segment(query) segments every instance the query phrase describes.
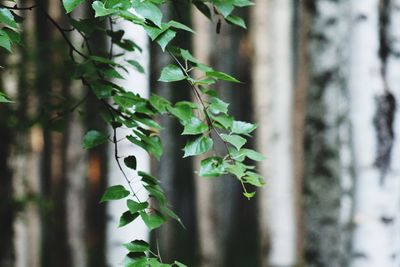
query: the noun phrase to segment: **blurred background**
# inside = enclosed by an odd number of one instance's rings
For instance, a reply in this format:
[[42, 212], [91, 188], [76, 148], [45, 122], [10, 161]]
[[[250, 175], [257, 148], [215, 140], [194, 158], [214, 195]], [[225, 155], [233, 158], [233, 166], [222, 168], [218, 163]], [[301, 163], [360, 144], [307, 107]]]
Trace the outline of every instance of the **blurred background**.
[[[400, 120], [397, 102], [400, 97], [400, 0], [255, 0], [255, 6], [236, 11], [247, 21], [247, 30], [226, 24], [216, 15], [209, 21], [185, 1], [177, 0], [164, 5], [165, 16], [192, 26], [196, 34], [180, 34], [174, 42], [189, 49], [202, 61], [241, 80], [242, 84], [219, 83], [215, 87], [225, 101], [230, 103], [230, 111], [237, 119], [256, 122], [259, 126], [251, 145], [268, 158], [258, 166], [267, 183], [250, 202], [244, 198], [240, 184], [231, 177], [212, 179], [198, 178], [195, 173], [199, 159], [182, 159], [185, 137], [180, 136], [181, 128], [177, 121], [167, 117], [159, 118], [164, 128], [162, 135], [164, 154], [160, 161], [148, 158], [142, 150], [121, 141], [121, 151], [137, 152], [141, 169], [150, 171], [161, 179], [173, 209], [181, 218], [187, 229], [172, 221], [150, 234], [141, 223], [118, 229], [117, 225], [124, 203], [98, 204], [106, 185], [124, 182], [113, 159], [113, 147], [105, 145], [86, 152], [80, 142], [88, 129], [108, 130], [98, 113], [98, 102], [81, 84], [70, 79], [71, 69], [64, 61], [68, 56], [68, 49], [62, 37], [46, 19], [34, 10], [24, 12], [26, 18], [23, 24], [25, 45], [15, 48], [13, 54], [1, 53], [0, 86], [16, 103], [0, 106], [0, 267], [85, 267], [120, 266], [124, 255], [121, 243], [137, 239], [150, 240], [165, 262], [177, 259], [192, 267], [293, 267], [297, 266], [318, 267], [383, 267], [400, 266]], [[145, 34], [132, 25], [116, 21], [114, 26], [121, 29], [144, 49], [142, 53], [128, 53], [123, 57], [137, 59], [145, 68], [145, 75], [132, 71], [121, 83], [144, 96], [154, 92], [174, 101], [190, 99], [190, 91], [182, 83], [164, 84], [157, 81], [161, 68], [172, 61], [157, 45], [149, 43]], [[60, 1], [42, 0], [46, 8], [61, 26], [66, 20]], [[98, 52], [107, 48], [108, 39], [94, 29], [90, 41]], [[72, 16], [83, 18], [93, 14], [87, 6], [82, 6]], [[72, 32], [67, 35], [79, 45], [81, 38]], [[100, 28], [109, 27], [107, 22], [98, 22]], [[34, 1], [26, 0], [20, 4], [29, 6]]]

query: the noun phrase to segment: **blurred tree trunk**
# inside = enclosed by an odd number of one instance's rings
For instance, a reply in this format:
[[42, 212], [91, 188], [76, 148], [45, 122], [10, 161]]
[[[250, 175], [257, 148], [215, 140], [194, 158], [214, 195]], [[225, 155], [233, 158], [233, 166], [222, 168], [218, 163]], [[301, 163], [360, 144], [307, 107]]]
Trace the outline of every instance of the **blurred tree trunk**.
[[[160, 251], [162, 258], [166, 263], [177, 259], [189, 266], [197, 266], [197, 222], [195, 210], [196, 206], [193, 169], [190, 159], [182, 159], [183, 153], [181, 149], [185, 146], [187, 140], [187, 136], [181, 136], [182, 128], [177, 120], [163, 116], [161, 119], [161, 124], [164, 128], [161, 133], [161, 137], [164, 147], [164, 152], [159, 163], [154, 164], [156, 168], [155, 173], [162, 181], [165, 190], [173, 211], [180, 217], [186, 229], [182, 228], [176, 221], [170, 220], [159, 230], [153, 236], [152, 240], [159, 243]], [[171, 56], [166, 53], [162, 52], [158, 44], [154, 43], [151, 47], [151, 78], [152, 84], [150, 85], [154, 92], [168, 99], [173, 103], [184, 100], [189, 100], [191, 95], [190, 87], [184, 82], [170, 84], [170, 83], [153, 82], [158, 80], [161, 69], [172, 62]], [[191, 20], [190, 4], [183, 1], [176, 1], [165, 6], [163, 11], [166, 18], [173, 19], [190, 26]], [[191, 49], [191, 34], [181, 32], [177, 36], [174, 43], [185, 49]]]
[[[257, 205], [253, 202], [249, 202], [243, 197], [241, 185], [233, 177], [225, 176], [213, 181], [208, 181], [202, 177], [197, 177], [197, 195], [199, 226], [199, 235], [201, 248], [200, 255], [200, 266], [259, 266], [258, 247], [258, 238], [257, 219]], [[218, 70], [231, 74], [243, 82], [249, 88], [251, 87], [250, 64], [250, 41], [244, 30], [228, 25], [224, 21], [218, 34], [216, 24], [211, 24], [195, 12], [195, 30], [197, 34], [194, 39], [195, 55], [202, 61]], [[251, 121], [252, 117], [251, 107], [252, 103], [251, 90], [240, 90], [238, 85], [220, 82], [217, 86], [220, 97], [231, 105], [230, 113], [238, 120]], [[247, 11], [242, 11], [240, 15], [247, 18]], [[200, 161], [196, 161], [197, 166]], [[254, 226], [249, 228], [249, 224]]]
[[309, 86], [306, 107], [304, 158], [305, 165], [304, 172], [304, 244], [305, 262], [307, 266], [348, 266], [348, 254], [350, 243], [347, 237], [350, 236], [348, 220], [341, 222], [343, 212], [349, 213], [351, 206], [348, 201], [341, 201], [346, 195], [351, 202], [351, 190], [343, 187], [351, 183], [350, 162], [351, 155], [348, 148], [350, 144], [348, 139], [350, 131], [348, 116], [348, 93], [343, 74], [346, 63], [345, 56], [347, 36], [347, 25], [345, 17], [347, 8], [346, 1], [338, 1], [320, 0], [318, 1], [307, 1], [307, 7], [310, 15], [309, 52]]
[[293, 2], [288, 0], [280, 1], [267, 1], [261, 0], [256, 2], [253, 15], [254, 60], [253, 64], [254, 96], [254, 107], [256, 119], [259, 125], [257, 133], [257, 147], [264, 155], [271, 155], [268, 159], [260, 164], [261, 172], [266, 178], [267, 186], [260, 191], [259, 201], [261, 212], [260, 219], [262, 234], [262, 266], [292, 266], [296, 265], [297, 256], [296, 207], [295, 209], [296, 191], [294, 182], [292, 150], [293, 142], [292, 110], [294, 101], [293, 90], [293, 64], [294, 59], [292, 43], [293, 39], [292, 23], [293, 13]]
[[378, 29], [386, 24], [381, 16], [381, 26], [379, 22], [379, 9], [382, 2], [378, 0], [368, 0], [364, 1], [351, 1], [351, 7], [352, 29], [350, 47], [350, 62], [349, 81], [352, 129], [353, 136], [355, 167], [355, 214], [354, 221], [355, 225], [354, 234], [352, 266], [396, 266], [396, 257], [391, 248], [394, 234], [393, 217], [388, 208], [393, 194], [391, 184], [387, 176], [390, 166], [391, 153], [394, 135], [393, 124], [396, 99], [382, 78], [382, 72], [384, 75], [387, 55], [383, 33]]
[[[388, 92], [389, 90], [396, 101], [392, 116], [393, 116], [393, 132], [396, 136], [393, 141], [392, 155], [391, 158], [396, 159], [400, 158], [400, 138], [397, 137], [400, 133], [400, 117], [398, 105], [400, 98], [400, 32], [398, 26], [400, 23], [400, 0], [389, 0], [385, 2], [385, 12], [388, 20], [383, 33], [385, 36], [384, 40], [386, 44], [386, 59], [385, 64], [384, 79], [386, 79]], [[387, 208], [384, 212], [385, 214], [386, 222], [389, 222], [391, 241], [390, 239], [391, 254], [393, 258], [393, 266], [400, 266], [400, 230], [400, 179], [399, 175], [400, 171], [400, 165], [396, 163], [396, 160], [392, 160], [391, 165], [385, 178], [385, 183], [388, 190], [387, 197]], [[384, 46], [385, 45], [381, 45], [381, 51]]]

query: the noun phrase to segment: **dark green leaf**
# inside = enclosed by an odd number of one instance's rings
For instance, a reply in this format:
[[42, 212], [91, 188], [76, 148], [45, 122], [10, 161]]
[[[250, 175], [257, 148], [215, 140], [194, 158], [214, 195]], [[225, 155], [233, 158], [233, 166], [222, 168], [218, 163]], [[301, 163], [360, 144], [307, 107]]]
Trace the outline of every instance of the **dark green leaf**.
[[146, 242], [143, 240], [135, 240], [128, 243], [123, 244], [123, 245], [128, 251], [133, 252], [145, 252], [149, 250], [150, 249], [150, 245]]
[[124, 157], [124, 162], [126, 166], [134, 170], [136, 170], [137, 166], [137, 161], [135, 156], [129, 156], [125, 158]]
[[163, 51], [165, 51], [166, 46], [173, 40], [176, 35], [176, 31], [169, 29], [168, 29], [162, 33], [156, 40], [158, 44], [159, 44]]
[[139, 213], [134, 213], [134, 214], [129, 211], [125, 211], [120, 218], [119, 225], [119, 227], [122, 227], [130, 223], [136, 219], [139, 215]]
[[128, 63], [135, 68], [138, 72], [143, 73], [145, 72], [144, 68], [142, 67], [140, 63], [135, 60], [127, 60]]
[[0, 23], [4, 24], [5, 26], [10, 28], [17, 31], [18, 27], [17, 23], [16, 23], [13, 15], [10, 10], [9, 10], [5, 8], [0, 8]]
[[131, 193], [127, 190], [121, 185], [114, 185], [116, 186], [111, 186], [107, 188], [101, 199], [101, 203], [102, 202], [113, 200], [117, 200], [122, 199], [126, 197]]
[[133, 4], [132, 6], [138, 14], [151, 21], [156, 25], [161, 28], [162, 17], [162, 13], [158, 7], [152, 3], [148, 1], [143, 2], [138, 0], [132, 0]]
[[7, 51], [12, 52], [11, 47], [11, 41], [8, 35], [4, 30], [0, 30], [0, 46], [6, 49]]
[[185, 157], [197, 155], [202, 154], [208, 151], [212, 148], [213, 144], [213, 140], [210, 137], [206, 136], [202, 136], [195, 139], [187, 142], [187, 143], [183, 150], [185, 152], [183, 157]]
[[162, 97], [154, 94], [152, 94], [149, 100], [150, 103], [158, 112], [163, 113], [167, 112], [167, 108], [171, 106], [171, 104], [169, 101]]
[[82, 147], [86, 149], [89, 149], [102, 144], [106, 142], [108, 140], [108, 136], [102, 133], [95, 130], [90, 130], [92, 131], [87, 132], [85, 136], [84, 137]]

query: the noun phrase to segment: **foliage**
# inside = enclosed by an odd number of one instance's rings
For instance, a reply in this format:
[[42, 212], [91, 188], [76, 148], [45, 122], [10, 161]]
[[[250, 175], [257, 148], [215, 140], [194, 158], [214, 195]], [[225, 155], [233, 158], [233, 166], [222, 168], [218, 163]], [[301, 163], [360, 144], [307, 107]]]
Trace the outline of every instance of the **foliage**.
[[[179, 217], [170, 209], [163, 189], [159, 180], [150, 174], [137, 170], [137, 158], [133, 154], [122, 159], [125, 166], [136, 171], [144, 189], [148, 192], [151, 200], [140, 200], [131, 187], [131, 180], [126, 176], [118, 151], [117, 132], [120, 127], [129, 128], [132, 132], [125, 138], [159, 160], [163, 152], [162, 142], [159, 135], [162, 128], [154, 118], [158, 115], [175, 117], [183, 127], [182, 135], [189, 135], [190, 139], [183, 149], [183, 157], [205, 155], [200, 165], [199, 175], [210, 178], [228, 174], [233, 175], [242, 186], [244, 196], [250, 199], [255, 194], [254, 190], [249, 191], [251, 186], [259, 187], [264, 184], [263, 178], [254, 171], [255, 166], [248, 164], [248, 159], [255, 161], [264, 160], [263, 156], [254, 150], [243, 148], [251, 134], [256, 128], [255, 124], [235, 120], [228, 112], [229, 104], [220, 99], [215, 89], [218, 81], [241, 83], [235, 78], [201, 63], [187, 50], [169, 44], [180, 31], [193, 32], [191, 28], [177, 21], [165, 21], [160, 8], [167, 1], [161, 0], [105, 0], [92, 2], [91, 6], [94, 11], [94, 19], [76, 20], [70, 15], [66, 16], [73, 29], [81, 34], [86, 42], [80, 49], [70, 41], [62, 28], [43, 10], [39, 1], [33, 6], [28, 7], [18, 6], [12, 1], [8, 1], [9, 5], [0, 5], [0, 21], [4, 27], [0, 31], [0, 46], [10, 52], [21, 42], [20, 17], [15, 12], [29, 11], [36, 8], [42, 12], [61, 34], [70, 48], [70, 64], [73, 68], [72, 78], [81, 81], [84, 86], [94, 94], [102, 105], [102, 117], [112, 128], [112, 136], [93, 129], [85, 135], [82, 146], [88, 150], [110, 140], [114, 144], [116, 160], [127, 185], [115, 185], [108, 188], [102, 197], [101, 202], [128, 198], [126, 202], [127, 210], [120, 217], [120, 228], [141, 217], [150, 230], [158, 228], [170, 217], [180, 222]], [[131, 40], [124, 38], [124, 31], [115, 31], [111, 28], [99, 28], [95, 22], [107, 20], [111, 26], [118, 20], [125, 20], [143, 28], [151, 40], [158, 43], [163, 51], [169, 54], [175, 63], [162, 68], [159, 81], [166, 82], [185, 81], [195, 96], [196, 102], [182, 101], [173, 104], [161, 96], [153, 94], [148, 100], [116, 84], [114, 79], [123, 79], [122, 73], [131, 68], [143, 74], [144, 68], [137, 61], [124, 59], [119, 55], [113, 55], [112, 48], [108, 54], [95, 54], [86, 39], [97, 31], [111, 38], [111, 47], [115, 45], [127, 51], [141, 52], [141, 48]], [[208, 18], [217, 17], [219, 27], [222, 21], [245, 28], [245, 23], [241, 18], [233, 15], [235, 8], [248, 6], [252, 4], [249, 0], [193, 0], [192, 4]], [[125, 266], [186, 266], [177, 261], [171, 264], [162, 263], [158, 254], [151, 251], [149, 244], [142, 240], [136, 240], [124, 245], [128, 253], [125, 260]], [[85, 0], [62, 0], [67, 15], [86, 1]], [[223, 153], [216, 149], [216, 143], [222, 143], [226, 149]], [[11, 102], [4, 93], [0, 93], [0, 102]]]

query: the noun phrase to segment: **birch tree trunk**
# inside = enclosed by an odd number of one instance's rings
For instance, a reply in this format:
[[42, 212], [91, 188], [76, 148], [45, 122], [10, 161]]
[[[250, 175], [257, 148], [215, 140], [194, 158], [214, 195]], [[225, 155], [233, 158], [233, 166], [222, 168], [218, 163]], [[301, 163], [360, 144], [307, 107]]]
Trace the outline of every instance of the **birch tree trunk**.
[[351, 266], [395, 266], [396, 260], [391, 249], [391, 243], [393, 239], [393, 229], [391, 217], [386, 216], [389, 208], [393, 189], [387, 177], [388, 169], [390, 165], [391, 144], [394, 138], [391, 133], [394, 105], [395, 101], [388, 88], [385, 88], [381, 72], [383, 66], [379, 54], [380, 45], [379, 26], [379, 0], [367, 0], [365, 1], [351, 1], [351, 17], [352, 27], [350, 47], [350, 64], [349, 83], [353, 137], [356, 182], [355, 187], [355, 205], [353, 255]]
[[261, 212], [260, 220], [263, 241], [262, 262], [264, 267], [268, 264], [272, 266], [293, 266], [297, 261], [296, 248], [296, 237], [295, 192], [293, 177], [292, 142], [292, 117], [293, 91], [293, 77], [292, 30], [293, 2], [286, 0], [255, 1], [256, 6], [253, 10], [253, 33], [254, 51], [253, 74], [253, 93], [255, 115], [259, 126], [257, 133], [257, 146], [262, 154], [271, 155], [267, 160], [260, 164], [261, 173], [265, 176], [268, 186], [262, 189], [259, 200]]
[[[115, 201], [107, 203], [107, 217], [109, 218], [107, 222], [107, 262], [109, 266], [120, 266], [126, 254], [126, 249], [121, 245], [136, 239], [149, 240], [147, 227], [141, 220], [137, 220], [130, 224], [122, 228], [118, 228], [119, 220], [122, 213], [127, 210], [125, 201]], [[139, 94], [143, 97], [149, 97], [149, 46], [146, 33], [137, 26], [131, 23], [121, 21], [116, 25], [116, 30], [121, 30], [125, 31], [124, 37], [132, 40], [143, 49], [143, 53], [134, 52], [124, 53], [124, 60], [135, 59], [144, 67], [146, 74], [142, 74], [130, 68], [125, 80], [120, 80], [117, 83], [128, 90]], [[118, 144], [118, 152], [119, 156], [123, 157], [134, 154], [137, 159], [137, 169], [149, 172], [150, 168], [150, 161], [149, 157], [145, 151], [126, 140], [121, 140]], [[113, 144], [108, 147], [109, 155], [109, 165], [108, 176], [109, 178], [108, 185], [124, 184], [125, 181], [114, 157], [114, 146]], [[147, 199], [147, 195], [140, 185], [140, 179], [134, 171], [122, 166], [128, 177], [132, 177], [132, 186], [138, 197], [142, 200]], [[130, 130], [119, 129], [117, 132], [117, 140], [128, 134]], [[116, 46], [113, 52], [118, 53]]]
[[[344, 54], [347, 34], [346, 13], [347, 1], [338, 1], [320, 0], [307, 3], [311, 15], [309, 41], [309, 87], [306, 108], [304, 160], [305, 164], [304, 173], [304, 244], [305, 261], [308, 266], [348, 266], [346, 252], [349, 248], [349, 240], [345, 237], [350, 236], [349, 230], [348, 214], [351, 209], [348, 199], [351, 199], [351, 190], [348, 186], [350, 179], [350, 157], [348, 149], [349, 143], [348, 138], [349, 134], [347, 88], [345, 82], [343, 66], [347, 65]], [[343, 223], [341, 217], [343, 213], [343, 219]]]

